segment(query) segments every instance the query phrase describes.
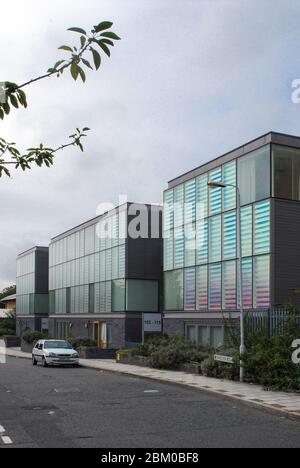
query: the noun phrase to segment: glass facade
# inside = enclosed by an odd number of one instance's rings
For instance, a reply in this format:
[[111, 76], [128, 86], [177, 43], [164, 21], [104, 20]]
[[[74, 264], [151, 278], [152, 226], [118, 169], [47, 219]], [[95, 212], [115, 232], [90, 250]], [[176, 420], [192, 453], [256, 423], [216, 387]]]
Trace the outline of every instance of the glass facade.
[[[50, 315], [61, 314], [104, 314], [114, 312], [150, 312], [157, 313], [159, 309], [159, 281], [128, 279], [127, 262], [127, 255], [128, 207], [124, 205], [119, 209], [113, 210], [97, 220], [85, 224], [73, 231], [55, 239], [50, 246], [49, 263]], [[165, 265], [170, 261], [169, 268], [173, 269], [174, 234], [172, 229], [169, 248], [165, 250]], [[169, 222], [173, 226], [173, 207], [169, 214], [172, 218]], [[132, 247], [130, 255], [135, 255]], [[171, 208], [174, 202], [170, 198]]]
[[119, 212], [116, 211], [93, 224], [53, 242], [50, 246], [49, 259], [50, 314], [86, 314], [105, 313], [115, 311], [124, 311], [125, 305], [125, 273], [127, 218], [127, 211], [123, 210]]
[[17, 299], [16, 312], [18, 316], [29, 316], [39, 314], [48, 314], [48, 294], [42, 293], [41, 292], [36, 283], [37, 269], [37, 250], [33, 250], [17, 258], [17, 273], [16, 277], [17, 295]]
[[300, 150], [293, 148], [276, 145], [272, 145], [272, 156], [273, 178], [273, 196], [277, 198], [300, 201]]
[[[267, 308], [270, 304], [270, 238], [271, 226], [270, 221], [271, 211], [270, 207], [271, 191], [270, 174], [271, 149], [269, 144], [260, 149], [190, 180], [165, 192], [164, 199], [166, 212], [164, 220], [164, 231], [165, 311], [232, 311], [238, 309], [237, 240], [237, 195], [235, 186], [240, 186], [242, 203], [241, 216], [243, 299], [245, 308]], [[222, 189], [208, 187], [208, 181], [224, 182], [233, 186]]]

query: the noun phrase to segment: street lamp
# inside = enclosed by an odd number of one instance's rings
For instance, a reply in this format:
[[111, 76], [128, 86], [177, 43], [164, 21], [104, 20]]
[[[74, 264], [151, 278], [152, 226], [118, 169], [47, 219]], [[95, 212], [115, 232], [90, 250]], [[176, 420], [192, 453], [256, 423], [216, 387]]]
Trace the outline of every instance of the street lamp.
[[217, 188], [225, 189], [230, 187], [235, 189], [237, 193], [237, 245], [238, 267], [238, 271], [239, 287], [238, 289], [239, 293], [240, 315], [240, 353], [241, 357], [240, 368], [240, 382], [244, 382], [244, 375], [243, 356], [246, 352], [245, 341], [244, 315], [243, 300], [243, 289], [242, 266], [242, 249], [241, 226], [241, 199], [240, 190], [238, 186], [231, 184], [227, 184], [222, 182], [212, 181], [208, 181], [208, 187], [212, 189]]

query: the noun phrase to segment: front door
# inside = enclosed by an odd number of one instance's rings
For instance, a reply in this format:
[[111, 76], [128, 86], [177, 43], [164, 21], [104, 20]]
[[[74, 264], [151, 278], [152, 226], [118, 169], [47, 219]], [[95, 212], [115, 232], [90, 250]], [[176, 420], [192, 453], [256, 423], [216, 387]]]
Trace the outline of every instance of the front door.
[[97, 344], [100, 349], [106, 349], [107, 347], [107, 326], [106, 322], [94, 322], [93, 327], [93, 337]]

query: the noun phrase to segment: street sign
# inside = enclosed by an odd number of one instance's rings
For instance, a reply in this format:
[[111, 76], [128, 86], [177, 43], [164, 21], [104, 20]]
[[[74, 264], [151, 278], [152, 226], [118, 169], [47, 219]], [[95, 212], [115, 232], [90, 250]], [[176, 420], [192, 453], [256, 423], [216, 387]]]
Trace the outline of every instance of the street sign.
[[144, 332], [153, 333], [161, 333], [162, 329], [162, 319], [161, 314], [144, 314]]
[[215, 361], [217, 362], [221, 362], [225, 363], [232, 364], [234, 363], [234, 359], [232, 357], [219, 355], [215, 355], [214, 358]]

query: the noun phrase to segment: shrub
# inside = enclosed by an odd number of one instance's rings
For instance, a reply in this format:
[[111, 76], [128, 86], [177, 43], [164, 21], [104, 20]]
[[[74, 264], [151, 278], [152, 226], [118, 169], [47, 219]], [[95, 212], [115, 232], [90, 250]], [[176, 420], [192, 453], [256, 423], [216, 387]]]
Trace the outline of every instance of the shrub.
[[16, 333], [12, 330], [5, 328], [0, 328], [0, 337], [7, 336], [14, 336], [15, 334]]
[[48, 337], [40, 332], [28, 330], [23, 336], [22, 339], [28, 344], [33, 344], [42, 339], [46, 339]]
[[89, 338], [83, 337], [72, 337], [68, 338], [68, 341], [76, 350], [80, 348], [97, 347], [97, 343], [96, 341]]

